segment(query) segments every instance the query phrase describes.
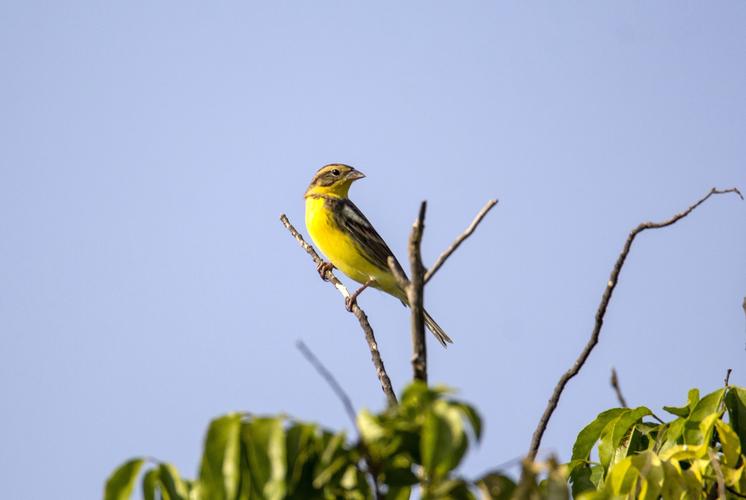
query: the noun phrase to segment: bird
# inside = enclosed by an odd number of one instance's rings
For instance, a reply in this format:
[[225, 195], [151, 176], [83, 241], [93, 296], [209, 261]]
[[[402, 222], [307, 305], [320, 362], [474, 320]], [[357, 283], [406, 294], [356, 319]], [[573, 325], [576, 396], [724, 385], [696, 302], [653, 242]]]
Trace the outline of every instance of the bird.
[[[389, 257], [402, 277], [406, 275], [390, 248], [361, 211], [347, 196], [352, 183], [366, 176], [348, 164], [333, 163], [324, 166], [315, 173], [305, 193], [305, 224], [313, 242], [329, 260], [318, 265], [319, 274], [325, 280], [326, 271], [335, 268], [340, 269], [346, 276], [363, 285], [346, 299], [346, 307], [350, 311], [359, 294], [368, 287], [373, 287], [398, 298], [405, 306], [409, 306], [407, 294], [388, 265]], [[444, 347], [453, 341], [428, 313], [424, 311], [424, 323]]]

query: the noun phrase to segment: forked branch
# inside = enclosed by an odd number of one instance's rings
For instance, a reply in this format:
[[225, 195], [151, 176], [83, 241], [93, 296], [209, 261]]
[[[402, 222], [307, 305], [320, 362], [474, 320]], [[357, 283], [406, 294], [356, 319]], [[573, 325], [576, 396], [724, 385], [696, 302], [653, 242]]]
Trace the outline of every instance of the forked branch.
[[[351, 311], [357, 319], [365, 335], [365, 338], [370, 350], [372, 360], [383, 391], [387, 398], [389, 406], [395, 406], [397, 403], [397, 399], [392, 387], [390, 379], [386, 371], [380, 354], [375, 336], [365, 313], [356, 303], [351, 303]], [[310, 256], [316, 266], [323, 264], [323, 261], [312, 246], [308, 244], [300, 234], [292, 225], [285, 214], [281, 214], [280, 219], [283, 224], [300, 245]], [[351, 296], [347, 289], [339, 280], [330, 269], [326, 269], [324, 276], [340, 293], [343, 297], [347, 298]]]
[[660, 229], [671, 225], [686, 217], [693, 211], [713, 195], [717, 194], [736, 193], [743, 201], [743, 196], [737, 188], [722, 190], [712, 188], [707, 194], [685, 210], [662, 222], [645, 222], [640, 224], [629, 233], [622, 250], [612, 270], [595, 316], [595, 323], [589, 340], [574, 363], [560, 378], [552, 394], [533, 434], [528, 454], [529, 459], [534, 460], [540, 446], [542, 438], [551, 417], [559, 402], [560, 397], [569, 380], [579, 373], [594, 347], [598, 342], [606, 311], [614, 290], [618, 282], [619, 275], [636, 237], [642, 232], [649, 229]]

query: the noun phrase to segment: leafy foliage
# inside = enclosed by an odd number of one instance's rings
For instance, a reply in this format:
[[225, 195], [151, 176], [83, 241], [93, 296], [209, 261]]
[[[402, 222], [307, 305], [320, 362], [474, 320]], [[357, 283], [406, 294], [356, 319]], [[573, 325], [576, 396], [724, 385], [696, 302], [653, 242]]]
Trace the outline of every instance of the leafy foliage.
[[[196, 500], [305, 498], [309, 499], [364, 499], [380, 497], [397, 500], [409, 498], [415, 487], [423, 499], [569, 499], [571, 487], [573, 497], [586, 500], [613, 498], [684, 499], [746, 496], [745, 460], [746, 440], [746, 388], [726, 387], [700, 398], [699, 391], [691, 390], [685, 406], [663, 408], [675, 418], [664, 423], [646, 407], [610, 409], [601, 413], [578, 433], [570, 462], [559, 465], [553, 458], [544, 463], [525, 462], [518, 481], [496, 470], [472, 481], [455, 473], [470, 445], [481, 438], [482, 421], [473, 407], [449, 397], [448, 390], [415, 383], [405, 389], [399, 405], [376, 415], [363, 409], [357, 417], [358, 439], [352, 443], [343, 432], [333, 433], [314, 424], [295, 421], [282, 416], [262, 417], [233, 413], [214, 419], [208, 429], [198, 476], [194, 481], [185, 480], [171, 464], [155, 463], [140, 478], [143, 499]], [[112, 473], [105, 487], [105, 500], [129, 499], [147, 459], [128, 460]]]
[[[233, 413], [214, 419], [208, 428], [198, 478], [193, 481], [184, 480], [172, 465], [161, 463], [154, 464], [141, 478], [142, 495], [146, 500], [160, 498], [169, 500], [226, 499], [261, 499], [274, 500], [286, 498], [331, 499], [335, 498], [358, 499], [374, 498], [372, 485], [391, 499], [408, 498], [414, 485], [420, 485], [423, 498], [474, 498], [469, 483], [453, 474], [466, 452], [471, 441], [481, 436], [481, 421], [475, 409], [465, 403], [448, 398], [448, 391], [442, 388], [429, 388], [421, 383], [414, 383], [404, 391], [399, 405], [376, 415], [366, 411], [360, 412], [357, 422], [360, 436], [357, 442], [351, 443], [343, 432], [333, 433], [314, 424], [295, 421], [282, 416], [262, 417]], [[129, 460], [112, 473], [105, 487], [105, 500], [130, 498], [145, 459]]]
[[[575, 498], [594, 499], [615, 497], [683, 499], [725, 496], [738, 496], [746, 494], [743, 447], [745, 435], [742, 421], [746, 406], [746, 389], [730, 386], [700, 398], [696, 389], [689, 392], [687, 404], [681, 407], [663, 407], [676, 418], [668, 423], [646, 421], [652, 414], [648, 408], [616, 409], [603, 412], [580, 432], [574, 446], [572, 460], [568, 465], [569, 478]], [[597, 443], [598, 461], [591, 461], [591, 451]], [[723, 420], [727, 413], [728, 422]]]

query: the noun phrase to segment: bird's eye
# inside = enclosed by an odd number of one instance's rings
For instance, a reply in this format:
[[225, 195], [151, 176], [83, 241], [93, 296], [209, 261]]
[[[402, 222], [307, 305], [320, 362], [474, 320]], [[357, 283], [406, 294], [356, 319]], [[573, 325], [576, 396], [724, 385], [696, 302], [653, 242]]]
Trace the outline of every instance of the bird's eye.
[[340, 171], [338, 169], [334, 169], [331, 171], [332, 175], [334, 175], [336, 177], [340, 175]]

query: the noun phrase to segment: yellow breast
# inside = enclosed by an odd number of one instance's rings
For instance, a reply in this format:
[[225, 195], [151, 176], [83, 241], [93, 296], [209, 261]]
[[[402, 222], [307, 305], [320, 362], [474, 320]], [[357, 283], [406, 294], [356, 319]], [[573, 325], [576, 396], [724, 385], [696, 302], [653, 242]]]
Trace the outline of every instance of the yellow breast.
[[376, 279], [379, 283], [384, 282], [388, 289], [390, 280], [389, 273], [375, 266], [365, 259], [359, 248], [351, 237], [336, 224], [332, 211], [324, 198], [316, 197], [306, 197], [306, 203], [305, 220], [307, 229], [314, 243], [323, 253], [330, 262], [350, 278], [360, 283], [364, 283], [371, 279]]

